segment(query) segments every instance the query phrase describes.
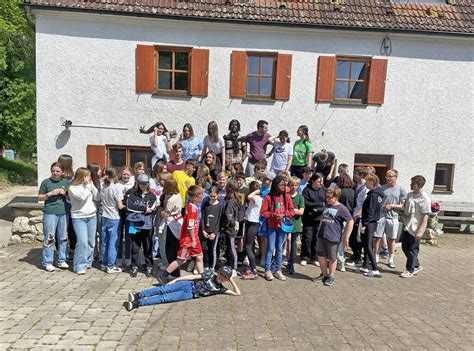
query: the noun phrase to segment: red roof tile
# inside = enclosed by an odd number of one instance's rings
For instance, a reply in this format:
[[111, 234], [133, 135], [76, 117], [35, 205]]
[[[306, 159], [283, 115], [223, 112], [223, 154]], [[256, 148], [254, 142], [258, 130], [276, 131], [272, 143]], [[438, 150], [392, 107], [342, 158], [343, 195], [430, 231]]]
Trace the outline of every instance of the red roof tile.
[[[463, 0], [458, 0], [455, 5], [447, 5], [443, 6], [406, 4], [393, 2], [389, 0], [339, 0], [339, 4], [331, 3], [331, 0], [291, 0], [287, 1], [273, 0], [24, 0], [24, 5], [36, 7], [55, 9], [70, 9], [88, 11], [106, 11], [112, 13], [134, 13], [152, 16], [166, 17], [167, 16], [194, 19], [215, 19], [280, 24], [299, 24], [307, 26], [324, 26], [359, 29], [409, 31], [460, 34], [473, 34], [474, 6], [471, 1]], [[435, 14], [431, 16], [426, 12], [430, 8]]]

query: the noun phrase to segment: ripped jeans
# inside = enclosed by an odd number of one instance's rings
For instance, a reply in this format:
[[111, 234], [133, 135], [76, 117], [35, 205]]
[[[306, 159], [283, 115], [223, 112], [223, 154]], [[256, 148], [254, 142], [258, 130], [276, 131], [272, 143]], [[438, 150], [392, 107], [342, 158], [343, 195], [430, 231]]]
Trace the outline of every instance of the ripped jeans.
[[66, 256], [68, 239], [67, 234], [67, 220], [66, 215], [44, 214], [43, 219], [43, 228], [44, 238], [42, 256], [42, 263], [43, 267], [53, 264], [54, 259], [55, 241], [58, 243], [58, 263], [66, 262]]

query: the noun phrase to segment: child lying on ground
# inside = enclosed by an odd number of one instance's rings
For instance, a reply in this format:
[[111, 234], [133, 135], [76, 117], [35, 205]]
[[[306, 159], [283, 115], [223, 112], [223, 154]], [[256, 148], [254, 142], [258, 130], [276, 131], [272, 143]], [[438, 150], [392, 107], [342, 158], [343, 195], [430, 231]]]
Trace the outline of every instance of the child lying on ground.
[[[188, 300], [219, 294], [224, 294], [234, 296], [240, 296], [241, 292], [232, 277], [232, 269], [227, 266], [223, 266], [217, 273], [212, 270], [205, 270], [203, 274], [190, 275], [180, 277], [172, 281], [167, 284], [147, 289], [137, 293], [132, 292], [128, 294], [128, 300], [125, 304], [126, 309], [130, 311], [141, 306]], [[232, 290], [225, 288], [222, 284], [229, 281], [232, 286]]]

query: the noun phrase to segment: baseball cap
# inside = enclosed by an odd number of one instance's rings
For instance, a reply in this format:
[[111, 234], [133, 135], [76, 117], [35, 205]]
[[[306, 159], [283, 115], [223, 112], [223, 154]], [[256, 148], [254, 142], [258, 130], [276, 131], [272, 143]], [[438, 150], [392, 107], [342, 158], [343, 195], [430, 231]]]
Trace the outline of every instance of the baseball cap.
[[145, 174], [140, 174], [137, 179], [138, 183], [149, 183], [149, 177]]
[[222, 274], [224, 276], [228, 279], [230, 279], [232, 276], [232, 269], [228, 266], [222, 266], [218, 271], [218, 273]]

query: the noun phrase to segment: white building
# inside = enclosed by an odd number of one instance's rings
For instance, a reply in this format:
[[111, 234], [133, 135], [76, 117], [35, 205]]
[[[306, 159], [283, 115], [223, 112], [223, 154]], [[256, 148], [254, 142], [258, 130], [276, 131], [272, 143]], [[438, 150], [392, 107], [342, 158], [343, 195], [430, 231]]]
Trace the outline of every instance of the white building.
[[[50, 164], [61, 154], [73, 155], [75, 167], [85, 165], [87, 160], [107, 164], [133, 163], [144, 158], [149, 149], [147, 136], [138, 133], [139, 126], [149, 126], [161, 120], [171, 129], [180, 130], [185, 122], [191, 122], [199, 136], [204, 137], [209, 120], [218, 120], [221, 132], [226, 132], [230, 118], [240, 119], [243, 134], [255, 130], [258, 119], [267, 119], [272, 135], [285, 128], [294, 139], [298, 125], [307, 124], [316, 149], [326, 148], [336, 154], [339, 163], [376, 165], [380, 171], [393, 167], [399, 171], [401, 183], [408, 188], [410, 177], [420, 173], [427, 178], [426, 190], [437, 200], [472, 201], [473, 147], [473, 53], [472, 4], [412, 5], [397, 2], [370, 0], [364, 8], [354, 0], [324, 0], [307, 2], [179, 0], [103, 2], [96, 0], [25, 0], [25, 8], [36, 15], [37, 109], [37, 130], [39, 179], [48, 177]], [[174, 72], [165, 71], [169, 54], [175, 58]], [[60, 123], [65, 119], [73, 122], [68, 131]]]

